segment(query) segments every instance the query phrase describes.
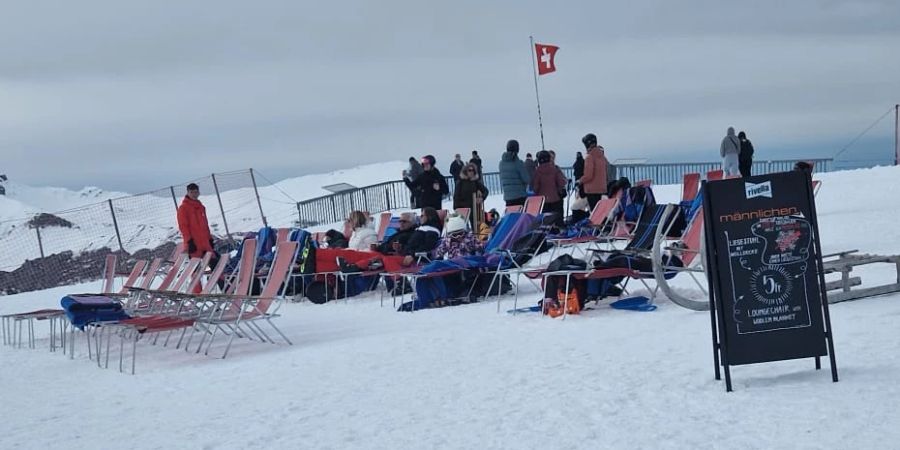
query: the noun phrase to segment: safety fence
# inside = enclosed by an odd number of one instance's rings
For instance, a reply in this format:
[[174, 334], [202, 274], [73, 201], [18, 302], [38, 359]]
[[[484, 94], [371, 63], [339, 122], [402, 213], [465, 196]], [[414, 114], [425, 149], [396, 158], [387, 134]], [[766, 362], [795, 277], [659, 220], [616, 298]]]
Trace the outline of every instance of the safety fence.
[[265, 223], [253, 169], [211, 175], [141, 194], [112, 199], [53, 213], [41, 213], [24, 219], [0, 221], [0, 295], [41, 289], [95, 279], [101, 272], [106, 255], [111, 252], [119, 254], [119, 271], [126, 271], [135, 259], [170, 256], [176, 242], [180, 240], [175, 212], [185, 193], [185, 186], [192, 181], [199, 186], [211, 231], [219, 240], [216, 246], [228, 247], [232, 232], [256, 229]]

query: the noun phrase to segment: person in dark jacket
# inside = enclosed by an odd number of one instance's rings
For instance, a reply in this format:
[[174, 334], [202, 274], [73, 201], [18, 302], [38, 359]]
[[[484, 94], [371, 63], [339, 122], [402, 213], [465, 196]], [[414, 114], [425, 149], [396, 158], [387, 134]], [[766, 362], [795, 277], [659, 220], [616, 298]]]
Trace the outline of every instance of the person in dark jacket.
[[[404, 181], [408, 179], [413, 180], [417, 179], [423, 172], [422, 165], [413, 157], [409, 157], [409, 167], [402, 172]], [[418, 203], [421, 193], [417, 188], [411, 187], [407, 184], [410, 190], [410, 207], [414, 209], [422, 207]]]
[[482, 200], [488, 196], [488, 190], [481, 181], [477, 168], [474, 164], [468, 163], [461, 172], [453, 200], [453, 208], [474, 208], [473, 198]]
[[481, 158], [479, 156], [477, 151], [473, 150], [471, 154], [472, 155], [470, 161], [469, 159], [469, 163], [474, 164], [475, 164], [478, 170], [479, 177], [483, 175], [482, 162]]
[[499, 166], [499, 174], [506, 206], [520, 205], [524, 205], [527, 194], [527, 188], [530, 184], [531, 180], [525, 168], [523, 161], [518, 158], [519, 144], [516, 140], [510, 140], [507, 144], [506, 150], [503, 154]]
[[584, 170], [585, 162], [581, 152], [579, 150], [576, 154], [576, 159], [572, 166], [573, 170], [573, 176], [575, 180], [580, 179], [584, 174]]
[[443, 196], [449, 194], [449, 189], [446, 180], [439, 170], [435, 166], [436, 159], [431, 155], [426, 155], [422, 160], [423, 173], [419, 177], [414, 179], [406, 178], [404, 180], [407, 186], [412, 190], [418, 190], [420, 195], [418, 205], [423, 208], [430, 207], [436, 209], [442, 209], [442, 202]]
[[738, 138], [740, 142], [739, 163], [739, 170], [742, 177], [750, 177], [754, 150], [753, 146], [750, 140], [746, 138], [746, 133], [743, 131], [739, 131]]
[[456, 153], [454, 161], [450, 164], [450, 175], [453, 177], [454, 181], [459, 181], [461, 172], [465, 164], [461, 159], [461, 155]]
[[469, 220], [472, 226], [475, 226], [478, 215], [482, 213], [484, 201], [487, 197], [489, 192], [480, 179], [476, 165], [470, 163], [465, 166], [462, 172], [454, 193], [453, 204], [453, 209], [464, 208], [470, 208]]
[[565, 189], [566, 181], [560, 169], [554, 164], [548, 151], [540, 151], [538, 154], [538, 164], [532, 184], [535, 194], [545, 196], [545, 201], [542, 213], [555, 213], [554, 222], [559, 227], [564, 226], [564, 220], [563, 201], [559, 194], [561, 190]]
[[384, 242], [378, 245], [375, 249], [378, 252], [385, 255], [393, 255], [397, 254], [399, 250], [406, 246], [415, 231], [415, 215], [412, 213], [403, 213], [400, 217], [398, 231]]
[[416, 254], [421, 253], [428, 253], [432, 252], [440, 241], [443, 225], [436, 209], [429, 207], [424, 207], [420, 216], [420, 225], [411, 236], [404, 247], [403, 245], [397, 253], [404, 256], [402, 263], [403, 266], [408, 266], [415, 261]]
[[526, 158], [523, 163], [528, 174], [530, 179], [533, 179], [535, 170], [537, 165], [533, 158], [531, 153], [527, 153]]

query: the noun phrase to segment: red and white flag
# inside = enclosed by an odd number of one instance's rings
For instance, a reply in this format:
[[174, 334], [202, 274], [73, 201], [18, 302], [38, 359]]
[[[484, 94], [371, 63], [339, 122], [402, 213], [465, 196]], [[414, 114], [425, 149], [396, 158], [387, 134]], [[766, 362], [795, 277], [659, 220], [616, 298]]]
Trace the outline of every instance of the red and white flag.
[[558, 46], [541, 44], [536, 43], [535, 48], [537, 60], [538, 61], [537, 66], [538, 75], [543, 75], [554, 72], [556, 71], [555, 62], [555, 55], [559, 48]]

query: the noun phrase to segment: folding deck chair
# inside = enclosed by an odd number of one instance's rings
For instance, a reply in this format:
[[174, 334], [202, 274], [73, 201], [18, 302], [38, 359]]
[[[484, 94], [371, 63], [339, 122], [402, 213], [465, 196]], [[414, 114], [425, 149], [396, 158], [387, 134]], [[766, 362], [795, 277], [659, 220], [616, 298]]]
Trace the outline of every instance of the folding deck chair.
[[539, 217], [542, 213], [543, 208], [545, 201], [545, 197], [542, 195], [536, 195], [534, 196], [530, 196], [527, 198], [523, 207], [523, 212], [531, 215], [535, 217]]
[[607, 229], [612, 230], [616, 220], [616, 216], [620, 202], [618, 198], [606, 198], [597, 202], [589, 217], [589, 232], [585, 234], [586, 229], [582, 229], [577, 232], [580, 234], [572, 237], [556, 238], [548, 238], [547, 241], [553, 245], [550, 259], [552, 260], [559, 249], [580, 244], [595, 242], [599, 239], [603, 239], [608, 237], [602, 234], [602, 230]]
[[683, 177], [682, 192], [681, 200], [684, 202], [693, 201], [699, 191], [700, 181], [700, 173], [685, 173]]
[[706, 179], [708, 181], [715, 181], [722, 180], [724, 177], [724, 170], [720, 169], [715, 169], [717, 170], [711, 170], [707, 172]]
[[385, 234], [390, 224], [392, 217], [392, 212], [384, 212], [380, 214], [378, 225], [377, 234], [377, 242], [384, 242]]

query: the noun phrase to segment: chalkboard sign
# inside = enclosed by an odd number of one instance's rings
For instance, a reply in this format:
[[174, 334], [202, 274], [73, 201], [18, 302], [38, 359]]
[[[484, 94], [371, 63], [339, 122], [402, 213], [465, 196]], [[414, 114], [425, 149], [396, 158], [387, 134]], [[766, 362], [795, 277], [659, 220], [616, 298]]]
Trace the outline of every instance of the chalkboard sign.
[[731, 390], [729, 366], [809, 357], [816, 358], [816, 367], [820, 368], [819, 357], [830, 354], [834, 381], [837, 377], [827, 308], [816, 217], [809, 174], [797, 171], [744, 178], [706, 182], [703, 186], [707, 260], [709, 265], [710, 299], [717, 380], [720, 356], [725, 369], [727, 390]]

